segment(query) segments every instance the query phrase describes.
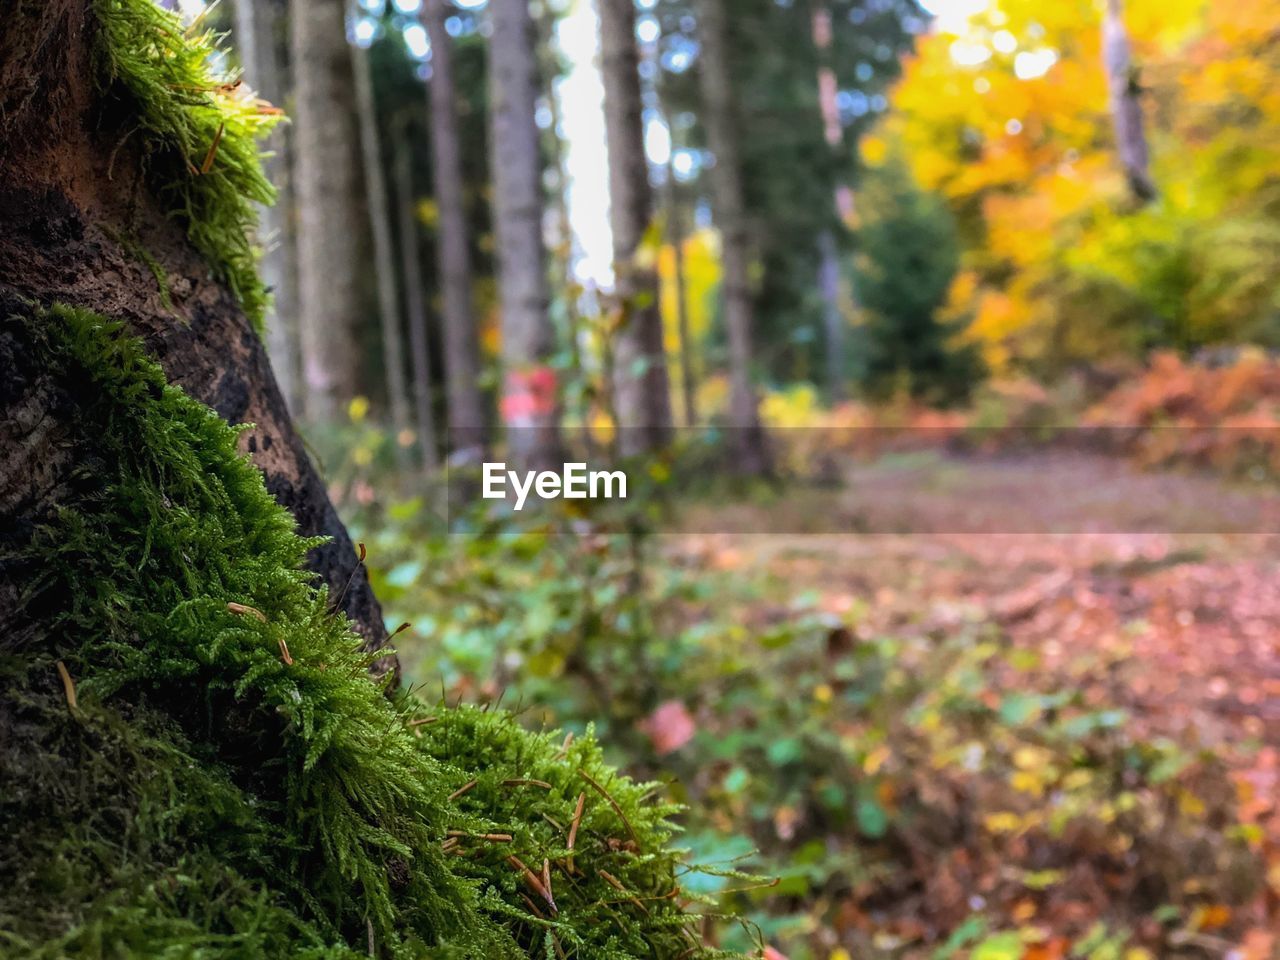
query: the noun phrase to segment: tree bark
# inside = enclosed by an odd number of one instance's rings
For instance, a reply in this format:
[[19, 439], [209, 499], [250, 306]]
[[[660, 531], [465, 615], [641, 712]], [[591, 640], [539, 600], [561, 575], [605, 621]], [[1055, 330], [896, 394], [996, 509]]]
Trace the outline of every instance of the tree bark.
[[359, 291], [360, 240], [363, 235], [360, 204], [362, 195], [352, 60], [347, 41], [344, 0], [293, 0], [290, 11], [292, 51], [295, 83], [296, 181], [299, 208], [298, 239], [301, 338], [308, 418], [332, 421], [360, 391], [358, 326], [361, 310]]
[[634, 0], [598, 0], [601, 28], [602, 66], [610, 193], [610, 211], [616, 291], [623, 317], [615, 342], [615, 401], [622, 454], [632, 455], [664, 448], [671, 442], [673, 421], [656, 268], [656, 249], [645, 251], [646, 234], [653, 220], [653, 197], [645, 148]]
[[[263, 344], [225, 286], [212, 279], [210, 270], [148, 185], [143, 160], [128, 137], [133, 125], [118, 100], [107, 103], [92, 81], [91, 45], [97, 25], [90, 0], [49, 0], [42, 4], [8, 4], [0, 35], [0, 295], [9, 305], [21, 300], [79, 306], [121, 321], [143, 341], [172, 382], [234, 424], [253, 424], [241, 436], [241, 447], [264, 473], [268, 489], [295, 517], [302, 535], [332, 538], [310, 553], [309, 565], [329, 587], [371, 650], [387, 641], [381, 611], [350, 540], [292, 424]], [[20, 484], [57, 468], [58, 456], [75, 466], [74, 449], [46, 457], [38, 438], [58, 429], [52, 411], [5, 409], [0, 417], [6, 430], [4, 484], [0, 484], [0, 510], [13, 506], [11, 480]], [[383, 658], [378, 669], [395, 669], [395, 658]], [[166, 291], [157, 281], [153, 266], [164, 272]]]
[[673, 250], [673, 279], [679, 348], [684, 427], [693, 427], [697, 422], [695, 353], [689, 318], [686, 267], [684, 255], [685, 232], [681, 215], [679, 191], [673, 164], [668, 162], [665, 187], [667, 242]]
[[1109, 103], [1119, 158], [1126, 174], [1131, 192], [1138, 203], [1144, 204], [1156, 198], [1157, 190], [1151, 177], [1149, 150], [1146, 137], [1143, 107], [1140, 100], [1141, 90], [1132, 62], [1129, 36], [1124, 23], [1122, 0], [1108, 0], [1103, 25], [1103, 58], [1108, 81]]
[[408, 466], [408, 446], [406, 441], [412, 432], [405, 370], [403, 341], [396, 277], [396, 262], [387, 185], [382, 160], [376, 101], [369, 52], [365, 48], [351, 46], [355, 79], [357, 111], [369, 222], [373, 239], [374, 269], [376, 281], [385, 378], [394, 436], [393, 444], [398, 464], [403, 468]]
[[450, 447], [467, 455], [482, 457], [488, 442], [484, 404], [479, 382], [479, 357], [478, 332], [472, 297], [472, 270], [469, 232], [464, 201], [465, 192], [452, 41], [445, 27], [450, 8], [449, 0], [424, 0], [423, 17], [431, 48], [431, 74], [428, 82], [430, 131], [435, 199], [438, 212], [437, 259], [441, 290], [444, 357]]
[[[303, 408], [301, 393], [301, 351], [298, 326], [298, 279], [295, 235], [291, 227], [295, 204], [289, 167], [293, 152], [287, 125], [282, 125], [273, 130], [266, 144], [263, 169], [278, 191], [275, 205], [261, 208], [258, 235], [262, 253], [261, 270], [264, 282], [272, 292], [273, 303], [266, 319], [267, 345], [278, 383], [291, 411], [298, 414]], [[256, 93], [273, 104], [282, 106], [290, 94], [286, 71], [278, 45], [286, 30], [287, 0], [235, 0], [235, 36], [245, 77]]]
[[488, 56], [492, 164], [502, 341], [503, 379], [502, 416], [512, 459], [530, 468], [551, 468], [559, 453], [558, 417], [559, 391], [556, 374], [550, 363], [554, 349], [542, 231], [543, 204], [542, 165], [536, 114], [538, 83], [529, 0], [490, 0], [491, 35]]
[[410, 334], [410, 344], [413, 375], [413, 398], [421, 461], [424, 472], [429, 474], [439, 467], [437, 428], [432, 404], [434, 389], [426, 298], [424, 290], [411, 166], [406, 137], [396, 152], [395, 168], [397, 208], [399, 212], [400, 247], [406, 311]]
[[[839, 263], [837, 238], [833, 229], [827, 228], [818, 236], [819, 266], [819, 290], [823, 300], [823, 313], [826, 348], [825, 362], [828, 399], [833, 403], [843, 398], [846, 369], [846, 324], [842, 301], [847, 302], [856, 309], [852, 287], [846, 297]], [[841, 145], [843, 138], [838, 106], [838, 80], [830, 58], [833, 41], [832, 15], [826, 3], [819, 3], [813, 14], [813, 35], [819, 61], [817, 81], [819, 102], [824, 128], [824, 137], [833, 154]], [[839, 177], [834, 190], [834, 206], [838, 218], [847, 224], [853, 217], [852, 189]]]
[[746, 475], [760, 475], [769, 472], [769, 460], [758, 410], [758, 401], [752, 381], [754, 308], [749, 280], [750, 242], [745, 206], [741, 155], [728, 42], [728, 21], [726, 0], [701, 0], [698, 32], [703, 46], [699, 71], [708, 141], [716, 162], [710, 171], [715, 215], [721, 235], [722, 251], [721, 293], [730, 354], [730, 423], [737, 470]]

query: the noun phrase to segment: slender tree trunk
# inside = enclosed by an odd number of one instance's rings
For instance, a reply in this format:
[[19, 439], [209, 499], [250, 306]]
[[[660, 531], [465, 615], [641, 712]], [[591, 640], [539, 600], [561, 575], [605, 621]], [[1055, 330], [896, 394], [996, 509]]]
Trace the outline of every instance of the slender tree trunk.
[[439, 467], [437, 428], [432, 405], [434, 389], [426, 298], [424, 290], [410, 155], [406, 136], [396, 151], [395, 169], [397, 186], [396, 202], [399, 213], [400, 247], [406, 311], [410, 333], [410, 345], [414, 384], [413, 388], [414, 410], [423, 470], [429, 474]]
[[752, 378], [754, 309], [749, 280], [750, 251], [734, 93], [728, 45], [728, 21], [726, 0], [701, 0], [699, 30], [703, 50], [699, 70], [708, 140], [716, 161], [710, 172], [716, 217], [722, 240], [722, 299], [730, 352], [730, 417], [738, 472], [757, 476], [769, 471], [769, 461]]
[[[846, 282], [840, 269], [838, 243], [834, 230], [829, 228], [818, 236], [819, 265], [819, 288], [823, 301], [824, 329], [826, 341], [826, 377], [828, 398], [833, 402], [842, 399], [847, 372], [846, 349], [847, 342], [844, 304], [856, 310], [856, 293], [851, 280]], [[833, 29], [830, 10], [825, 3], [819, 3], [813, 15], [813, 33], [819, 59], [818, 92], [826, 143], [833, 153], [840, 147], [844, 137], [838, 110], [838, 79], [832, 64]], [[853, 220], [853, 192], [848, 183], [838, 176], [834, 191], [834, 207], [838, 218], [847, 225]]]
[[[106, 104], [93, 83], [91, 0], [50, 0], [16, 7], [0, 32], [0, 265], [0, 298], [7, 303], [70, 304], [122, 321], [143, 341], [172, 382], [232, 423], [253, 425], [240, 435], [242, 448], [264, 473], [268, 489], [295, 516], [303, 536], [326, 536], [328, 541], [311, 552], [308, 560], [372, 650], [386, 642], [381, 612], [351, 542], [293, 426], [262, 343], [226, 287], [212, 279], [211, 271], [149, 183], [145, 160], [131, 139], [130, 117], [115, 99]], [[57, 497], [56, 462], [25, 442], [8, 448], [2, 487], [7, 497], [12, 478], [47, 479], [45, 496]], [[4, 418], [33, 440], [56, 428], [57, 411], [6, 411]], [[56, 444], [47, 451], [80, 470], [73, 450], [58, 450]], [[4, 385], [21, 386], [17, 371], [5, 369]], [[154, 266], [166, 278], [165, 291], [157, 282]], [[10, 403], [16, 394], [2, 394], [0, 402]]]
[[472, 297], [472, 272], [469, 231], [465, 207], [465, 193], [452, 42], [445, 25], [451, 6], [447, 0], [425, 0], [423, 17], [431, 47], [431, 73], [429, 81], [430, 128], [435, 196], [438, 212], [437, 258], [442, 298], [443, 338], [450, 448], [482, 457], [488, 442], [484, 404], [479, 382], [479, 353], [477, 324]]
[[[261, 209], [258, 236], [263, 253], [260, 267], [264, 282], [272, 292], [273, 303], [266, 319], [267, 345], [277, 380], [291, 411], [298, 412], [302, 409], [301, 349], [298, 326], [298, 281], [295, 239], [290, 221], [294, 214], [294, 199], [289, 168], [292, 153], [288, 126], [282, 124], [273, 131], [265, 147], [264, 170], [277, 189], [276, 204]], [[276, 105], [283, 105], [289, 94], [286, 70], [278, 44], [284, 33], [287, 16], [287, 0], [235, 0], [235, 32], [245, 76], [256, 94]]]
[[655, 212], [645, 147], [634, 0], [598, 0], [601, 34], [605, 116], [610, 188], [610, 209], [616, 289], [622, 312], [622, 323], [615, 342], [615, 405], [619, 418], [621, 449], [626, 456], [655, 450], [670, 444], [673, 424], [656, 267], [656, 242], [649, 251], [644, 249]]
[[403, 468], [408, 466], [408, 446], [405, 442], [412, 433], [395, 265], [396, 261], [387, 186], [382, 160], [376, 101], [369, 52], [364, 48], [352, 46], [364, 182], [372, 237], [384, 367], [397, 462]]
[[502, 415], [513, 460], [531, 467], [551, 465], [559, 454], [557, 375], [549, 363], [554, 350], [542, 231], [543, 199], [541, 154], [535, 117], [538, 87], [529, 0], [490, 0], [491, 34], [489, 49], [490, 119], [499, 297], [501, 314], [503, 374]]
[[1109, 101], [1119, 158], [1126, 174], [1132, 194], [1139, 203], [1146, 203], [1156, 198], [1157, 190], [1151, 177], [1149, 150], [1146, 137], [1143, 107], [1140, 100], [1141, 90], [1132, 62], [1129, 36], [1124, 23], [1122, 0], [1108, 0], [1103, 25], [1103, 57], [1108, 81]]
[[667, 240], [673, 252], [673, 279], [679, 347], [684, 426], [692, 427], [697, 423], [695, 353], [689, 318], [686, 267], [684, 256], [685, 231], [681, 214], [679, 192], [673, 163], [669, 162], [666, 171], [665, 195]]
[[316, 420], [332, 420], [359, 391], [360, 350], [357, 332], [361, 311], [359, 280], [362, 229], [361, 192], [353, 70], [345, 26], [345, 0], [293, 0], [290, 11], [292, 52], [295, 84], [296, 181], [299, 210], [298, 245], [301, 338], [307, 415]]
[[820, 293], [823, 303], [823, 323], [826, 343], [825, 376], [828, 399], [833, 403], [842, 399], [844, 390], [845, 360], [845, 320], [841, 305], [841, 273], [839, 264], [837, 241], [831, 228], [821, 231], [817, 238], [819, 257], [818, 280]]

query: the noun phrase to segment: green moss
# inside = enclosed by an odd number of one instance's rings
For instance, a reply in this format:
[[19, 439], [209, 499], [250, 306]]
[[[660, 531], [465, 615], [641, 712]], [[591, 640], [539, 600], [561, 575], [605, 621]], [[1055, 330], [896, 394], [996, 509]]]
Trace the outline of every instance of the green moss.
[[147, 180], [166, 210], [182, 224], [192, 242], [236, 297], [259, 330], [270, 298], [257, 272], [256, 252], [249, 238], [256, 220], [255, 204], [273, 203], [275, 192], [263, 173], [257, 141], [280, 117], [249, 97], [241, 86], [228, 87], [214, 70], [215, 36], [207, 30], [186, 30], [178, 16], [147, 0], [93, 0], [92, 8], [99, 27], [93, 49], [98, 80], [108, 101], [121, 100], [122, 136], [141, 151]]
[[[705, 955], [683, 910], [668, 808], [648, 801], [649, 789], [614, 774], [589, 739], [571, 745], [525, 732], [506, 715], [431, 708], [403, 694], [391, 699], [369, 679], [356, 636], [300, 567], [308, 543], [266, 491], [260, 473], [235, 451], [235, 432], [207, 409], [164, 382], [161, 372], [117, 326], [80, 310], [57, 308], [4, 319], [3, 326], [72, 399], [81, 464], [56, 514], [40, 524], [26, 545], [0, 562], [29, 572], [19, 621], [34, 621], [36, 637], [0, 662], [0, 783], [0, 834], [17, 840], [0, 854], [0, 953], [7, 957], [348, 957], [373, 951], [379, 956], [669, 958]], [[509, 855], [540, 873], [547, 858], [558, 912], [552, 912]], [[587, 797], [571, 869], [566, 840], [579, 792]], [[78, 706], [71, 710], [59, 681], [58, 660], [76, 682]], [[483, 834], [511, 834], [511, 841], [470, 839]]]

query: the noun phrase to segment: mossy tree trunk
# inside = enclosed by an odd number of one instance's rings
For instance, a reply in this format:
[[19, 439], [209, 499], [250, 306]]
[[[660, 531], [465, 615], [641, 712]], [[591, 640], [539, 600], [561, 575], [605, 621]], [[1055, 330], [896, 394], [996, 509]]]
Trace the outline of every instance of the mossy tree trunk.
[[[352, 543], [295, 431], [261, 340], [237, 300], [192, 242], [193, 230], [171, 209], [173, 184], [158, 181], [156, 170], [175, 166], [140, 134], [139, 105], [122, 83], [101, 82], [98, 4], [90, 0], [0, 0], [0, 305], [9, 313], [24, 303], [74, 305], [123, 321], [145, 344], [170, 380], [233, 424], [252, 424], [240, 436], [240, 446], [263, 472], [270, 492], [295, 516], [301, 534], [331, 538], [309, 554], [309, 565], [330, 587], [370, 650], [387, 640], [381, 613]], [[56, 507], [62, 490], [78, 470], [88, 469], [64, 439], [73, 434], [50, 398], [33, 387], [42, 376], [31, 357], [8, 355], [0, 395], [0, 528], [12, 529]], [[7, 613], [15, 595], [0, 591], [0, 614]], [[211, 144], [209, 166], [220, 162]], [[385, 658], [380, 667], [394, 668], [394, 659]]]

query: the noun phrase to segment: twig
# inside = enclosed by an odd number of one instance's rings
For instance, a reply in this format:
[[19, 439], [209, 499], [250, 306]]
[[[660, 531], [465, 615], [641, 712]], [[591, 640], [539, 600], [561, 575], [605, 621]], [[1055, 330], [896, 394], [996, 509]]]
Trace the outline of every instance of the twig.
[[612, 886], [626, 896], [627, 900], [637, 907], [643, 912], [647, 914], [650, 912], [646, 906], [620, 882], [617, 878], [607, 871], [599, 868], [596, 872]]
[[577, 834], [584, 814], [586, 797], [585, 792], [578, 795], [573, 817], [568, 834], [567, 847], [569, 854], [567, 859], [569, 872], [573, 872], [573, 853], [575, 846]]
[[263, 624], [267, 624], [268, 620], [265, 614], [257, 608], [244, 604], [229, 601], [226, 605], [228, 611], [242, 616], [247, 615], [253, 617]]
[[541, 896], [548, 904], [554, 916], [558, 911], [550, 892], [535, 873], [515, 855], [508, 855], [507, 862], [516, 869], [521, 872], [526, 882], [534, 892]]
[[579, 774], [610, 804], [624, 824], [637, 848], [640, 846], [638, 836], [636, 832], [620, 806], [616, 801], [599, 782], [584, 770], [579, 770]]
[[571, 730], [566, 735], [561, 748], [555, 758], [557, 760], [563, 760], [567, 755], [569, 748], [573, 742], [574, 738], [574, 734]]
[[447, 836], [454, 839], [463, 839], [461, 838], [483, 840], [493, 842], [511, 842], [513, 839], [512, 835], [503, 833], [471, 834], [464, 831], [451, 830], [447, 832]]
[[545, 916], [531, 899], [526, 894], [522, 893], [519, 895], [529, 908], [532, 913], [540, 919], [545, 920]]
[[544, 857], [542, 869], [542, 882], [547, 895], [548, 900], [554, 909], [554, 901], [552, 889], [550, 866], [550, 860]]
[[221, 141], [225, 132], [225, 122], [220, 124], [206, 155], [200, 167], [200, 174], [204, 175], [209, 173], [213, 166], [216, 155]]
[[567, 842], [567, 849], [572, 852], [575, 846], [576, 838], [584, 814], [586, 797], [585, 793], [580, 793], [577, 799], [573, 819], [572, 819]]
[[519, 786], [534, 786], [549, 790], [553, 790], [553, 785], [544, 781], [533, 779], [509, 779], [502, 781], [502, 786], [510, 787]]
[[473, 779], [456, 790], [447, 797], [447, 801], [452, 801], [458, 799], [477, 785], [479, 779]]
[[78, 710], [78, 704], [75, 686], [73, 681], [63, 661], [59, 660], [55, 664], [63, 686], [65, 696], [69, 709], [74, 715]]

